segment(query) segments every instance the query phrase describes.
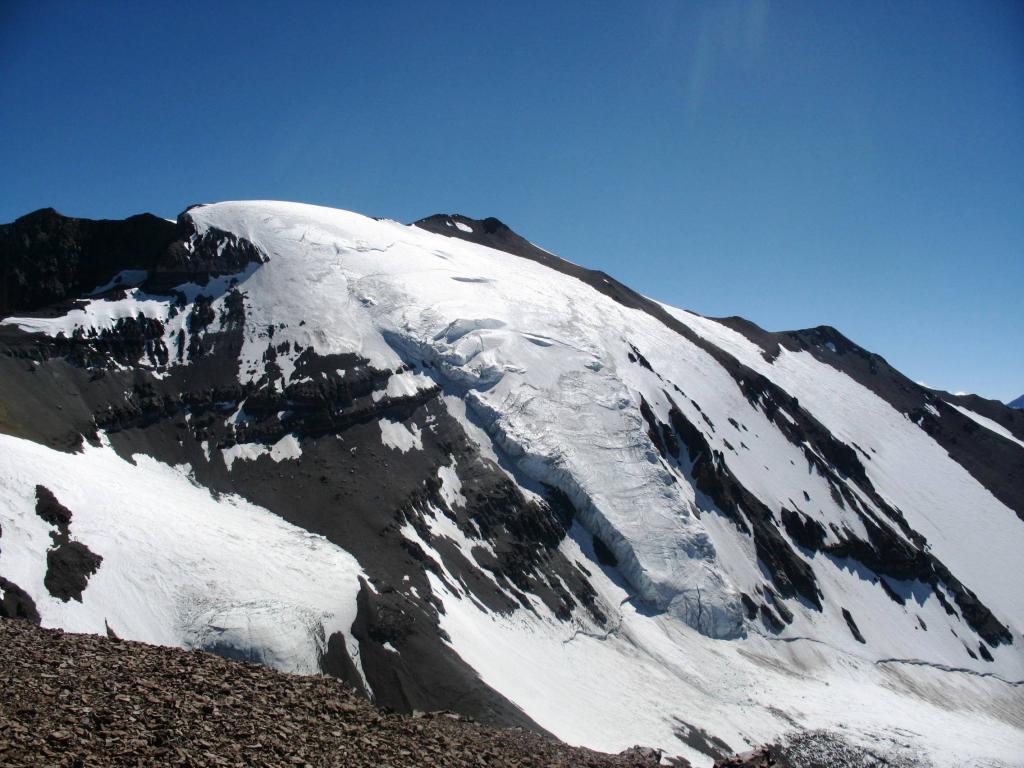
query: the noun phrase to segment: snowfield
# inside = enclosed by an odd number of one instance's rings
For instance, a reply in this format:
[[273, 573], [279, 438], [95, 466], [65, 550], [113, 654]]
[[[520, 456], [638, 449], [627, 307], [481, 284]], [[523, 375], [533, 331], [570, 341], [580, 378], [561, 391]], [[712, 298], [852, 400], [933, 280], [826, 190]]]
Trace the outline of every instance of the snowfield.
[[[359, 355], [377, 369], [396, 371], [369, 399], [404, 398], [439, 385], [448, 410], [475, 443], [533, 498], [546, 484], [565, 493], [578, 515], [560, 551], [588, 575], [609, 623], [604, 628], [580, 611], [564, 622], [532, 594], [532, 610], [493, 613], [453, 588], [459, 575], [427, 573], [451, 647], [489, 685], [551, 732], [571, 743], [614, 752], [637, 743], [655, 745], [705, 767], [713, 762], [703, 745], [712, 735], [739, 752], [796, 730], [829, 729], [859, 747], [934, 766], [1024, 766], [1024, 522], [905, 415], [837, 369], [789, 349], [769, 363], [755, 344], [717, 321], [665, 306], [687, 328], [787, 392], [840, 442], [860, 449], [871, 485], [928, 543], [929, 549], [1008, 629], [1013, 641], [988, 648], [992, 659], [978, 658], [979, 639], [963, 617], [921, 581], [884, 580], [858, 561], [793, 546], [818, 586], [822, 608], [795, 597], [784, 602], [792, 619], [773, 633], [748, 614], [743, 597], [761, 594], [767, 571], [750, 538], [695, 488], [694, 461], [668, 459], [655, 448], [643, 409], [667, 425], [675, 411], [697, 428], [722, 465], [775, 516], [794, 509], [822, 525], [828, 545], [843, 531], [866, 539], [865, 523], [807, 458], [811, 446], [794, 444], [713, 354], [646, 312], [620, 304], [580, 280], [524, 258], [412, 226], [314, 206], [266, 201], [219, 203], [189, 210], [198, 232], [224, 231], [252, 242], [268, 260], [236, 276], [246, 312], [238, 382], [257, 380], [271, 329], [285, 383], [295, 381], [298, 350]], [[225, 648], [283, 670], [315, 673], [328, 636], [340, 631], [359, 670], [359, 646], [351, 633], [362, 570], [349, 553], [236, 496], [215, 496], [191, 480], [188, 466], [171, 467], [140, 454], [130, 464], [105, 446], [68, 454], [0, 434], [0, 574], [31, 593], [45, 625], [188, 647]], [[73, 514], [70, 534], [104, 559], [80, 602], [53, 599], [42, 585], [50, 530], [34, 512], [36, 484], [46, 485]], [[94, 299], [60, 318], [8, 318], [2, 322], [53, 336], [141, 315], [164, 321], [168, 349], [187, 321], [164, 301], [131, 287], [123, 299]], [[267, 454], [279, 464], [302, 456], [299, 440], [289, 434], [272, 445], [240, 443], [221, 450], [229, 473]], [[380, 445], [403, 454], [424, 450], [424, 431], [396, 418], [378, 420]], [[434, 509], [431, 539], [447, 539], [467, 555], [480, 544]], [[455, 461], [438, 471], [442, 498], [451, 510], [467, 504]], [[186, 291], [189, 302], [207, 290], [221, 310], [226, 280]], [[953, 406], [1008, 441], [1024, 445], [996, 422]], [[430, 554], [435, 545], [407, 524], [401, 534]], [[850, 484], [859, 506], [884, 518], [875, 501]], [[599, 564], [594, 539], [613, 552], [617, 567]]]
[[[331, 634], [341, 632], [358, 664], [358, 645], [350, 636], [361, 569], [349, 554], [320, 537], [288, 524], [264, 509], [237, 498], [215, 496], [190, 480], [188, 466], [171, 467], [138, 454], [130, 464], [108, 447], [86, 447], [81, 454], [67, 454], [0, 433], [0, 509], [2, 524], [2, 575], [32, 594], [44, 626], [101, 634], [109, 629], [124, 639], [223, 652], [284, 671], [307, 674], [320, 672], [319, 659]], [[46, 486], [71, 513], [70, 535], [103, 559], [79, 601], [53, 598], [43, 584], [52, 527], [36, 514], [36, 485]]]

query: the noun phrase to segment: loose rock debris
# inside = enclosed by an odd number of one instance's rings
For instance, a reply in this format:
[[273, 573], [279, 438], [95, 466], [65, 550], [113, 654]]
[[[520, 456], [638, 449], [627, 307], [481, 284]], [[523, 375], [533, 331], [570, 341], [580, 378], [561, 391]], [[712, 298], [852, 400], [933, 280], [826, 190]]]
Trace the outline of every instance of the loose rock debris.
[[204, 653], [39, 628], [24, 620], [0, 620], [0, 766], [300, 766], [362, 768], [421, 766], [516, 768], [539, 766], [631, 767], [657, 765], [656, 751], [632, 750], [622, 755], [609, 755], [567, 746], [550, 737], [519, 729], [491, 729], [452, 713], [421, 713], [411, 716], [381, 712], [339, 679], [323, 676], [294, 676]]

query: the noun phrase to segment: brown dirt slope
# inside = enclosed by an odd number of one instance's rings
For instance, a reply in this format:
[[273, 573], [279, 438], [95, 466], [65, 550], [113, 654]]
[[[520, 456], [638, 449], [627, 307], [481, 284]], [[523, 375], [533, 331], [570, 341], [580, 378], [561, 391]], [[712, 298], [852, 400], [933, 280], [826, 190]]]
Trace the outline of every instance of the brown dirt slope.
[[37, 628], [24, 620], [0, 620], [0, 766], [222, 765], [227, 766], [344, 766], [348, 768], [418, 766], [590, 766], [597, 767], [652, 765], [641, 757], [611, 756], [571, 747], [525, 730], [497, 730], [444, 714], [405, 716], [380, 712], [339, 679], [285, 675], [253, 664], [230, 661], [209, 654]]

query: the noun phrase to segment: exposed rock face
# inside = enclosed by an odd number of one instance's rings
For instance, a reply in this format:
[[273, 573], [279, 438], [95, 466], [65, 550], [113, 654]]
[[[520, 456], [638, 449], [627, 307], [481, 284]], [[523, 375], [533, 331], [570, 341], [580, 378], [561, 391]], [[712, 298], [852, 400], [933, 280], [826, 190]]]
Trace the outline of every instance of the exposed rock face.
[[777, 750], [770, 747], [763, 747], [758, 749], [737, 755], [715, 763], [715, 768], [788, 768], [788, 764], [777, 757]]
[[166, 250], [179, 236], [177, 225], [149, 214], [141, 214], [122, 221], [96, 221], [62, 216], [50, 207], [27, 215], [9, 224], [0, 225], [0, 315], [37, 310], [62, 301], [76, 299], [112, 280], [118, 272], [129, 269], [149, 270], [154, 268]]
[[0, 576], [0, 591], [3, 595], [0, 599], [0, 618], [21, 619], [37, 624], [41, 621], [33, 599], [22, 588]]
[[[116, 290], [131, 284], [142, 284], [149, 290], [162, 292], [189, 281], [205, 284], [211, 276], [238, 273], [262, 258], [254, 246], [228, 233], [208, 231], [199, 236], [187, 211], [174, 223], [145, 213], [122, 220], [93, 220], [65, 217], [50, 207], [26, 215], [9, 224], [0, 225], [0, 316], [18, 312], [30, 312], [88, 295], [98, 289], [102, 292]], [[139, 273], [138, 278], [125, 280], [118, 275], [125, 271]]]

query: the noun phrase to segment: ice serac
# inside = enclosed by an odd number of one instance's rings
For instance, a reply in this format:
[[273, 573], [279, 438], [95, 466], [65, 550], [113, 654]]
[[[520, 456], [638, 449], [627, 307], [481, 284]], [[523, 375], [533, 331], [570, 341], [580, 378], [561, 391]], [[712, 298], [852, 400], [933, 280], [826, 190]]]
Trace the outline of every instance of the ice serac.
[[[714, 637], [734, 637], [742, 631], [742, 606], [699, 519], [691, 511], [681, 487], [651, 445], [638, 406], [638, 390], [629, 386], [631, 312], [593, 293], [589, 286], [533, 263], [513, 261], [494, 251], [452, 241], [441, 265], [435, 236], [421, 229], [330, 210], [278, 204], [220, 204], [193, 209], [190, 214], [200, 234], [207, 230], [236, 232], [268, 255], [268, 263], [245, 283], [250, 300], [264, 291], [274, 294], [257, 303], [247, 319], [249, 335], [274, 323], [301, 331], [293, 342], [313, 346], [321, 354], [337, 351], [329, 335], [358, 332], [357, 348], [374, 350], [384, 365], [395, 355], [406, 365], [429, 365], [444, 386], [459, 388], [490, 434], [532, 479], [557, 487], [571, 499], [585, 525], [612, 548], [636, 594], [657, 610], [670, 610], [699, 631]], [[327, 338], [302, 332], [301, 321]]]

